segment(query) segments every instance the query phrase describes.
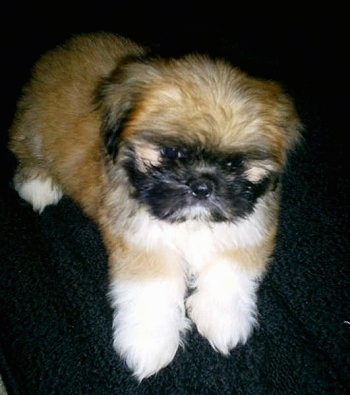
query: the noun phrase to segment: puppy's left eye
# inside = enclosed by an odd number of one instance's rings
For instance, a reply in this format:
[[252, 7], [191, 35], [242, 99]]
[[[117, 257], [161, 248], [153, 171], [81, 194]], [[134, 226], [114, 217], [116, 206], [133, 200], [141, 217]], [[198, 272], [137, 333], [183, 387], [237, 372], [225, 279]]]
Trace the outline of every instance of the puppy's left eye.
[[173, 147], [163, 147], [161, 150], [161, 155], [165, 158], [172, 160], [178, 159], [179, 158], [184, 158], [185, 156], [185, 151], [181, 149]]

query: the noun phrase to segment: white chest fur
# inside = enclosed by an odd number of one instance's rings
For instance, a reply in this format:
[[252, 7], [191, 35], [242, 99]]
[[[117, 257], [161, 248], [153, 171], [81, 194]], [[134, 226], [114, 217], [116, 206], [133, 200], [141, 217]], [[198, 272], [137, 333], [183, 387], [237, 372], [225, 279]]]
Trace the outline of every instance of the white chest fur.
[[156, 219], [145, 211], [137, 215], [129, 228], [128, 237], [129, 242], [137, 246], [146, 250], [159, 249], [169, 249], [178, 253], [183, 259], [186, 266], [186, 271], [190, 274], [194, 274], [201, 270], [202, 266], [208, 262], [215, 254], [229, 250], [239, 248], [247, 248], [259, 245], [264, 239], [269, 229], [271, 219], [267, 207], [265, 200], [261, 200], [256, 206], [255, 210], [248, 218], [240, 220], [236, 223], [210, 223], [202, 221], [188, 221], [181, 223], [170, 224]]

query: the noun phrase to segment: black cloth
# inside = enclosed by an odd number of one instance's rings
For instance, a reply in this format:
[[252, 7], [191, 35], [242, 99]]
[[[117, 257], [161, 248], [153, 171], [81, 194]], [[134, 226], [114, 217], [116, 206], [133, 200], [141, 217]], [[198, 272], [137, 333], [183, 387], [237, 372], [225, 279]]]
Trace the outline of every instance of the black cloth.
[[[345, 52], [346, 37], [341, 10], [329, 4], [316, 15], [306, 10], [292, 10], [284, 5], [275, 16], [262, 7], [252, 16], [249, 6], [242, 15], [236, 8], [220, 8], [216, 2], [205, 17], [194, 9], [160, 6], [140, 11], [141, 22], [137, 22], [132, 10], [126, 14], [100, 7], [81, 10], [69, 16], [63, 11], [52, 10], [42, 19], [32, 11], [36, 17], [11, 27], [3, 55], [5, 66], [2, 94], [6, 99], [1, 112], [0, 281], [0, 371], [9, 394], [92, 394], [101, 395], [124, 394], [207, 394], [276, 395], [295, 394], [340, 395], [350, 393], [350, 281], [349, 226], [348, 127], [345, 86], [348, 79]], [[73, 33], [100, 29], [112, 31], [140, 40], [166, 55], [195, 50], [225, 57], [255, 75], [279, 80], [294, 97], [305, 127], [303, 144], [292, 156], [285, 175], [277, 246], [271, 267], [260, 287], [258, 299], [259, 326], [246, 345], [235, 348], [227, 359], [216, 353], [193, 328], [184, 350], [180, 349], [170, 366], [140, 384], [135, 381], [112, 347], [112, 312], [107, 300], [107, 257], [97, 228], [66, 196], [55, 206], [47, 207], [40, 216], [20, 199], [10, 185], [15, 162], [6, 149], [8, 128], [15, 109], [15, 102], [37, 56]], [[10, 9], [7, 16], [16, 22], [17, 13]], [[28, 9], [21, 10], [26, 17]]]

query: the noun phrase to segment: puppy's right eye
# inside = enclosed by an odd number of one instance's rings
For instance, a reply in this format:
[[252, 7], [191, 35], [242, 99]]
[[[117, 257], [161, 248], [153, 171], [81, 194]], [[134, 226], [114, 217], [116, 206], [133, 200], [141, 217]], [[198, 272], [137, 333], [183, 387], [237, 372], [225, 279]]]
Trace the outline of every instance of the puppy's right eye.
[[244, 163], [244, 160], [242, 156], [240, 155], [234, 155], [236, 156], [229, 157], [226, 162], [225, 165], [227, 169], [233, 170], [238, 169], [242, 167]]
[[163, 147], [161, 151], [162, 156], [168, 159], [174, 160], [180, 157], [180, 152], [178, 148], [170, 147]]

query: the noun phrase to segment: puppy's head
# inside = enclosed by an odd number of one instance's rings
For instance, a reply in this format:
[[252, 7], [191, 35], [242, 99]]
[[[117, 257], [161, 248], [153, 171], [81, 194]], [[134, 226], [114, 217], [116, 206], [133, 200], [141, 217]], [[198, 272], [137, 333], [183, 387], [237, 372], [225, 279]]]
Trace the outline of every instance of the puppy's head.
[[276, 187], [289, 150], [293, 148], [299, 138], [300, 123], [290, 99], [284, 94], [276, 83], [264, 81], [250, 77], [221, 60], [212, 60], [204, 56], [191, 56], [175, 60], [125, 61], [99, 88], [99, 98], [104, 117], [103, 130], [112, 184], [114, 171], [124, 170], [126, 184], [130, 184], [131, 197], [143, 205], [158, 219], [173, 222], [198, 219], [208, 221], [235, 221], [252, 213], [258, 199]]

